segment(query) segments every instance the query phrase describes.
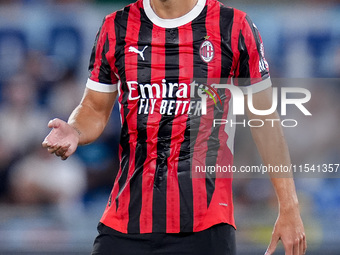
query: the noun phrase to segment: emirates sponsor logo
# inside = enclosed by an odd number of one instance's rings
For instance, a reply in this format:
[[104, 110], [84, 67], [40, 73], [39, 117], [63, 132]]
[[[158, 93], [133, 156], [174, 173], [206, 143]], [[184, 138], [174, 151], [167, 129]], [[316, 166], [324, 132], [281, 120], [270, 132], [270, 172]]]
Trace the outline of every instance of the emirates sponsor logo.
[[167, 115], [188, 114], [200, 116], [206, 112], [205, 105], [202, 99], [203, 94], [205, 89], [205, 85], [200, 85], [194, 81], [190, 84], [184, 83], [167, 82], [166, 79], [162, 79], [161, 83], [154, 83], [142, 84], [135, 81], [128, 81], [127, 84], [129, 91], [128, 101], [138, 101], [138, 114], [152, 114], [156, 111], [163, 115]]
[[156, 83], [148, 84], [140, 84], [135, 81], [128, 81], [127, 84], [130, 92], [129, 95], [129, 100], [137, 100], [141, 98], [144, 99], [148, 98], [148, 99], [171, 98], [175, 98], [179, 99], [188, 98], [189, 85], [185, 83], [176, 83], [168, 82], [163, 78], [161, 84]]

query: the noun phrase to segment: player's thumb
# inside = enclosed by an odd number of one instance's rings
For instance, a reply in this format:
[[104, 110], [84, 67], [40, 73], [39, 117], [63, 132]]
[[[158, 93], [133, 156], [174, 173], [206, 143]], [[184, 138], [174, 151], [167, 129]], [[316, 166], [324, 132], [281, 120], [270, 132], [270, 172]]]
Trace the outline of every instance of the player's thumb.
[[50, 128], [57, 128], [61, 126], [59, 125], [61, 125], [63, 121], [57, 118], [54, 119], [49, 121], [48, 126]]
[[264, 255], [271, 255], [275, 252], [277, 245], [279, 241], [279, 238], [274, 234], [276, 233], [273, 233], [270, 243]]

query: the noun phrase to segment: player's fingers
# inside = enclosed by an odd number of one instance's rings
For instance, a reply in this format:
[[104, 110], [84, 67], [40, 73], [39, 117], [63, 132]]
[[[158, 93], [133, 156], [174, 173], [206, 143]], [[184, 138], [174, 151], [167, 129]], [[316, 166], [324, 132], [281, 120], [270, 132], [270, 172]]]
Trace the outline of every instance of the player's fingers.
[[303, 255], [299, 252], [303, 250], [300, 248], [300, 238], [296, 238], [294, 241], [293, 248], [293, 255]]
[[47, 136], [46, 136], [42, 143], [42, 145], [44, 148], [51, 147], [55, 147], [53, 146], [57, 143], [52, 141], [54, 140], [52, 139], [51, 141], [51, 133]]
[[75, 151], [74, 147], [71, 147], [71, 145], [65, 153], [64, 156], [67, 157], [67, 158], [71, 156]]
[[45, 137], [45, 139], [42, 143], [42, 147], [45, 148], [47, 148], [51, 146], [51, 144]]
[[61, 148], [60, 148], [54, 152], [56, 156], [60, 157], [64, 155], [65, 153], [65, 151]]
[[55, 153], [56, 155], [61, 157], [64, 156], [68, 149], [69, 149], [70, 145], [71, 144], [68, 144], [60, 146], [58, 150], [55, 151]]
[[54, 144], [48, 147], [47, 149], [49, 153], [53, 154], [53, 153], [57, 155], [58, 156], [59, 156], [65, 152], [63, 152], [66, 148], [67, 150], [69, 146], [68, 144], [66, 145], [61, 145], [58, 143], [54, 143]]
[[61, 156], [62, 161], [63, 160], [65, 160], [69, 157], [65, 155], [63, 156]]
[[296, 254], [292, 252], [294, 252], [294, 244], [295, 244], [294, 240], [285, 240], [287, 241], [282, 241], [284, 247], [285, 253], [285, 255], [294, 255]]
[[60, 147], [61, 146], [57, 144], [53, 144], [55, 145], [50, 146], [47, 148], [48, 152], [52, 154], [56, 152]]
[[304, 248], [303, 245], [303, 237], [301, 236], [299, 244], [299, 255], [303, 255], [304, 254], [303, 249]]
[[305, 254], [307, 249], [307, 245], [306, 236], [304, 232], [303, 234], [303, 253], [301, 254]]
[[58, 128], [61, 124], [62, 121], [60, 119], [56, 118], [54, 119], [49, 121], [48, 126], [50, 128]]
[[62, 159], [65, 160], [73, 154], [76, 150], [77, 146], [73, 145], [74, 146], [70, 145], [68, 149], [64, 155], [63, 155]]
[[277, 245], [279, 241], [279, 237], [274, 233], [273, 232], [272, 237], [270, 243], [265, 253], [265, 255], [271, 255], [275, 252]]
[[305, 235], [303, 232], [300, 237], [299, 246], [299, 254], [301, 255], [305, 254], [306, 249], [305, 246], [306, 242], [305, 242], [306, 240]]

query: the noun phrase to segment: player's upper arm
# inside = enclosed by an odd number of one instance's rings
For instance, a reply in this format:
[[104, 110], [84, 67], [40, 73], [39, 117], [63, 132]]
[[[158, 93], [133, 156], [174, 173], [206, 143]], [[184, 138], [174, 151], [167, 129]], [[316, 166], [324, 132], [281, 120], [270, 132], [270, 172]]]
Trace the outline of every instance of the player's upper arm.
[[111, 113], [118, 93], [117, 91], [113, 92], [108, 92], [110, 93], [96, 91], [88, 88], [86, 88], [81, 103], [82, 106], [85, 106], [91, 108], [92, 110], [103, 118], [106, 123], [109, 118]]
[[245, 107], [248, 118], [249, 119], [260, 119], [264, 118], [265, 119], [270, 117], [270, 118], [274, 117], [277, 118], [278, 116], [276, 110], [275, 112], [269, 115], [257, 115], [251, 112], [248, 108], [248, 97], [251, 96], [252, 98], [252, 103], [253, 107], [257, 110], [267, 110], [271, 108], [272, 104], [272, 89], [273, 88], [269, 87], [257, 93], [253, 93], [250, 95], [245, 95]]

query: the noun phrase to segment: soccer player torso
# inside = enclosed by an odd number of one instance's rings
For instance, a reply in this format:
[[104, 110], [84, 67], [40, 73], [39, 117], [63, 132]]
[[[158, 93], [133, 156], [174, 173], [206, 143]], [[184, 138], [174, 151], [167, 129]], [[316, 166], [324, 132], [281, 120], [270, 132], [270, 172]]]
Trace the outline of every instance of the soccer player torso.
[[[219, 178], [218, 174], [209, 174], [205, 172], [193, 175], [196, 166], [233, 165], [233, 141], [234, 131], [223, 126], [213, 127], [213, 119], [226, 119], [230, 117], [230, 91], [224, 89], [214, 90], [221, 97], [217, 107], [215, 98], [208, 98], [206, 114], [202, 115], [202, 106], [198, 94], [203, 90], [208, 92], [202, 84], [221, 83], [227, 81], [232, 77], [241, 76], [263, 80], [268, 77], [268, 72], [259, 68], [260, 62], [265, 60], [259, 53], [260, 39], [244, 13], [224, 6], [214, 0], [200, 0], [193, 10], [183, 17], [173, 20], [161, 20], [154, 14], [147, 0], [141, 0], [107, 17], [97, 38], [90, 64], [91, 79], [102, 84], [118, 83], [119, 102], [122, 126], [119, 149], [120, 167], [109, 201], [101, 221], [105, 224], [121, 232], [136, 233], [165, 232], [171, 233], [199, 231], [219, 223], [224, 222], [234, 225], [231, 185], [231, 178]], [[241, 32], [246, 23], [248, 27], [246, 33]]]

